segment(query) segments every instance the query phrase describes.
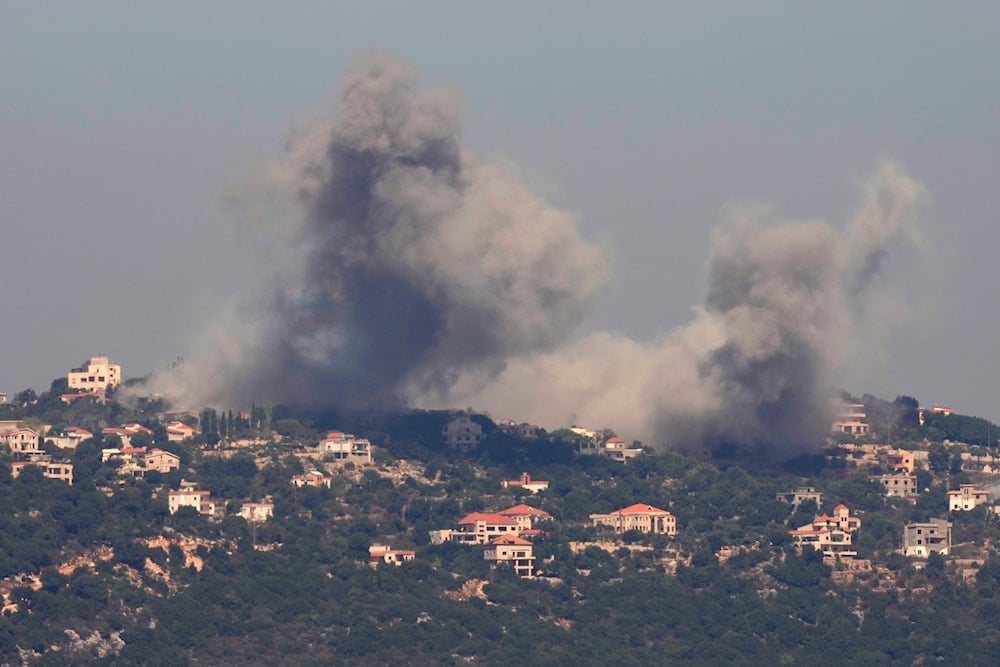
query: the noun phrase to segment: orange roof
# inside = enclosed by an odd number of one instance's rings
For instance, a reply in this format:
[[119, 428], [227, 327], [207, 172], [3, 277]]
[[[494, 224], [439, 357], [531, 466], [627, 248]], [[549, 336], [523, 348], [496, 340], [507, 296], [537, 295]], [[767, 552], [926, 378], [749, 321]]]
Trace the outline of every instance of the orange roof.
[[638, 503], [614, 512], [616, 514], [646, 514], [650, 513], [667, 514], [671, 514], [670, 512], [652, 506], [647, 504]]
[[549, 513], [539, 509], [531, 507], [525, 504], [520, 504], [501, 511], [497, 514], [508, 516], [528, 516], [551, 517]]
[[617, 437], [611, 437], [613, 438], [609, 438], [606, 442], [611, 443], [622, 443], [626, 442], [622, 439]]
[[842, 503], [837, 505], [834, 509], [836, 511], [843, 509], [849, 511], [849, 508], [844, 504]]
[[468, 515], [459, 521], [458, 525], [467, 525], [474, 524], [479, 521], [483, 521], [490, 524], [512, 525], [516, 525], [516, 521], [500, 514], [481, 513], [475, 512]]
[[530, 541], [511, 535], [504, 535], [495, 538], [489, 543], [493, 545], [510, 545], [533, 546]]

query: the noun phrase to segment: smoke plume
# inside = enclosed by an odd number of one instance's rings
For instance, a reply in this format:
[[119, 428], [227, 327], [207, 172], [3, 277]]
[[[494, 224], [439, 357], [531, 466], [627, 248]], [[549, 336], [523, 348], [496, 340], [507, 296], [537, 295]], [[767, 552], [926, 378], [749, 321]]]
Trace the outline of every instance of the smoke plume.
[[188, 405], [248, 405], [250, 401], [363, 407], [412, 404], [428, 407], [474, 406], [494, 414], [556, 427], [577, 423], [614, 429], [654, 445], [701, 453], [725, 444], [766, 450], [779, 457], [819, 447], [830, 426], [830, 399], [843, 384], [845, 366], [877, 324], [866, 301], [889, 251], [913, 236], [913, 218], [923, 191], [897, 163], [882, 163], [867, 186], [857, 215], [841, 230], [823, 221], [786, 221], [760, 205], [732, 209], [713, 237], [704, 302], [691, 323], [648, 343], [606, 333], [579, 336], [577, 329], [608, 274], [603, 256], [581, 238], [573, 219], [535, 196], [502, 165], [477, 162], [460, 148], [457, 96], [445, 90], [418, 92], [416, 72], [401, 62], [376, 53], [357, 62], [342, 84], [335, 116], [296, 133], [283, 160], [269, 167], [248, 208], [266, 230], [271, 288], [258, 306], [235, 309], [210, 338], [209, 353], [156, 380], [168, 395], [184, 397]]
[[160, 388], [191, 403], [249, 404], [251, 400], [311, 405], [384, 406], [404, 402], [408, 392], [445, 391], [463, 371], [489, 376], [502, 371], [508, 358], [553, 349], [579, 325], [607, 272], [598, 250], [582, 240], [571, 217], [534, 196], [501, 164], [481, 164], [462, 150], [459, 139], [459, 104], [455, 95], [445, 90], [418, 92], [416, 71], [397, 60], [375, 53], [358, 61], [343, 80], [334, 120], [316, 123], [293, 137], [285, 160], [268, 168], [250, 213], [267, 220], [271, 250], [272, 284], [260, 307], [242, 307], [220, 330], [208, 352], [160, 381]]

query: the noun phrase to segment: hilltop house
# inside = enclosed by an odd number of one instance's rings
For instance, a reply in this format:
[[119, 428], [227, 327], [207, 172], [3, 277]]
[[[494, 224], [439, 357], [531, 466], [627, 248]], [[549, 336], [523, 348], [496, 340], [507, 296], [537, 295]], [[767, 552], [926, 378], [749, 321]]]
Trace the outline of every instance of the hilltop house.
[[677, 532], [676, 517], [669, 512], [646, 504], [635, 504], [608, 514], [591, 514], [590, 518], [594, 526], [604, 526], [612, 528], [619, 534], [634, 530], [644, 533], [663, 534], [674, 536]]
[[529, 541], [513, 535], [504, 535], [492, 539], [486, 546], [484, 550], [484, 559], [495, 563], [507, 563], [513, 568], [516, 574], [522, 577], [531, 577], [534, 573], [534, 565], [533, 544]]
[[447, 445], [452, 448], [467, 448], [477, 446], [484, 438], [484, 431], [482, 426], [466, 415], [462, 415], [453, 419], [446, 424], [443, 429], [442, 434]]
[[932, 553], [947, 554], [952, 544], [952, 524], [944, 519], [932, 518], [929, 522], [908, 524], [904, 527], [903, 544], [903, 555], [926, 558]]
[[837, 416], [830, 429], [834, 432], [855, 436], [868, 435], [869, 431], [869, 425], [866, 421], [866, 413], [864, 404], [838, 402], [838, 407]]
[[804, 546], [809, 546], [822, 552], [824, 556], [855, 557], [857, 553], [853, 546], [853, 539], [861, 524], [860, 518], [851, 516], [848, 507], [840, 503], [834, 510], [833, 517], [825, 514], [814, 517], [812, 522], [789, 532], [800, 549]]
[[409, 550], [395, 550], [387, 545], [378, 544], [374, 544], [369, 547], [369, 563], [372, 568], [376, 568], [381, 563], [391, 564], [399, 567], [404, 562], [415, 560], [415, 551]]
[[989, 501], [989, 492], [984, 489], [978, 489], [972, 484], [962, 484], [958, 490], [948, 490], [949, 512], [970, 510]]
[[349, 462], [357, 464], [372, 464], [372, 446], [368, 439], [360, 439], [351, 434], [347, 434], [339, 431], [331, 431], [319, 443], [319, 448], [322, 453], [338, 461]]
[[638, 447], [628, 447], [623, 439], [618, 437], [610, 437], [601, 444], [593, 440], [582, 440], [580, 444], [579, 454], [584, 455], [601, 455], [618, 462], [625, 463], [629, 460], [642, 454], [642, 449]]
[[117, 387], [120, 383], [122, 378], [121, 365], [112, 364], [107, 357], [99, 356], [90, 359], [79, 367], [71, 370], [67, 376], [67, 383], [69, 388], [87, 392], [94, 391], [103, 394], [107, 389]]
[[546, 490], [549, 485], [549, 481], [539, 480], [532, 480], [531, 475], [526, 472], [522, 472], [518, 480], [502, 480], [502, 488], [521, 488], [533, 494]]

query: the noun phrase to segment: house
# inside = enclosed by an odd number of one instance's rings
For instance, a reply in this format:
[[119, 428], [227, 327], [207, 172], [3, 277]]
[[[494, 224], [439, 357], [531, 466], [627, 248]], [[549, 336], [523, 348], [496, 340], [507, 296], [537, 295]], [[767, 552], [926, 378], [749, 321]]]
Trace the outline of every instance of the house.
[[887, 497], [911, 498], [920, 494], [918, 488], [915, 475], [901, 474], [885, 474], [868, 477], [870, 481], [877, 482], [883, 486]]
[[922, 408], [918, 408], [918, 421], [922, 427], [925, 423], [925, 413], [938, 414], [945, 416], [949, 416], [955, 412], [952, 408], [935, 404], [930, 409]]
[[962, 484], [958, 490], [948, 490], [949, 512], [970, 510], [989, 501], [989, 491], [977, 488], [972, 484]]
[[391, 549], [388, 545], [374, 544], [369, 547], [369, 563], [371, 567], [375, 568], [381, 563], [391, 564], [398, 567], [404, 562], [412, 561], [415, 557], [415, 551], [409, 550], [397, 550]]
[[501, 511], [496, 514], [513, 519], [517, 522], [519, 533], [523, 533], [527, 531], [533, 531], [537, 526], [537, 522], [547, 520], [551, 520], [552, 516], [547, 512], [524, 504], [520, 504]]
[[599, 444], [595, 441], [581, 441], [579, 452], [582, 455], [600, 455], [605, 456], [615, 461], [623, 463], [642, 454], [642, 449], [638, 447], [628, 447], [623, 439], [618, 437], [609, 437], [603, 444]]
[[66, 449], [75, 449], [82, 441], [93, 438], [93, 434], [89, 431], [80, 427], [70, 426], [65, 429], [65, 434], [57, 437], [47, 438], [47, 440], [51, 440], [55, 446]]
[[155, 447], [143, 456], [144, 467], [148, 470], [155, 470], [161, 473], [168, 473], [172, 471], [180, 469], [180, 457], [170, 452]]
[[502, 488], [521, 488], [534, 494], [547, 489], [549, 485], [549, 481], [539, 480], [533, 480], [528, 472], [522, 472], [519, 480], [502, 480]]
[[16, 461], [11, 463], [11, 474], [13, 478], [19, 477], [23, 469], [28, 466], [35, 466], [41, 468], [43, 476], [49, 479], [53, 479], [67, 482], [71, 487], [73, 483], [73, 464], [69, 463], [62, 463], [43, 460], [33, 460], [31, 461]]
[[324, 475], [318, 471], [313, 470], [301, 475], [296, 475], [291, 478], [291, 483], [295, 486], [300, 488], [306, 486], [318, 488], [324, 487], [331, 488], [332, 482], [332, 478]]
[[179, 421], [172, 421], [167, 425], [166, 429], [168, 441], [173, 442], [181, 442], [194, 437], [197, 433], [196, 429]]
[[105, 392], [107, 388], [114, 388], [120, 384], [122, 377], [121, 366], [110, 362], [108, 358], [103, 356], [98, 356], [90, 359], [80, 367], [72, 369], [67, 376], [68, 388], [87, 391]]
[[197, 512], [204, 515], [213, 515], [215, 511], [215, 503], [210, 500], [210, 492], [206, 490], [197, 490], [189, 488], [179, 490], [171, 490], [168, 495], [168, 509], [171, 514], [175, 514], [181, 507], [192, 507]]
[[319, 443], [319, 448], [322, 453], [338, 461], [350, 462], [358, 464], [372, 464], [372, 446], [368, 439], [360, 439], [351, 434], [347, 434], [339, 431], [331, 431]]
[[431, 531], [431, 541], [434, 545], [450, 541], [462, 544], [485, 544], [495, 537], [507, 534], [516, 535], [520, 532], [520, 524], [517, 519], [496, 513], [485, 513], [473, 512], [459, 521], [457, 529], [453, 530], [448, 529]]
[[915, 471], [917, 458], [914, 451], [894, 449], [879, 453], [879, 462], [882, 467], [894, 473], [904, 473], [912, 475]]
[[495, 563], [506, 563], [513, 567], [516, 574], [522, 577], [531, 577], [534, 573], [534, 565], [533, 544], [529, 541], [513, 535], [504, 535], [492, 539], [486, 546], [484, 552], [484, 559]]
[[789, 532], [800, 549], [806, 545], [822, 552], [824, 556], [855, 557], [857, 553], [853, 546], [854, 536], [860, 528], [861, 524], [860, 518], [851, 516], [848, 507], [840, 503], [834, 510], [833, 517], [825, 514], [814, 517], [812, 522]]
[[837, 416], [830, 429], [834, 432], [855, 436], [868, 435], [869, 431], [869, 426], [866, 422], [866, 413], [864, 404], [838, 402]]
[[21, 426], [15, 427], [6, 427], [0, 431], [0, 444], [5, 445], [14, 453], [19, 453], [36, 452], [40, 451], [39, 446], [39, 433], [33, 429]]
[[484, 439], [484, 431], [482, 426], [466, 415], [462, 415], [448, 422], [444, 427], [442, 431], [445, 441], [450, 448], [465, 448], [477, 446]]
[[669, 512], [646, 504], [635, 504], [608, 514], [591, 514], [590, 516], [593, 526], [604, 526], [612, 528], [619, 534], [634, 530], [644, 533], [676, 535], [677, 531], [676, 517]]
[[952, 544], [952, 523], [944, 519], [932, 518], [929, 522], [908, 524], [904, 527], [903, 546], [903, 555], [925, 558], [932, 553], [947, 554]]
[[263, 522], [273, 517], [274, 509], [274, 503], [268, 500], [261, 502], [243, 502], [238, 515], [249, 522]]
[[776, 499], [783, 502], [789, 503], [796, 506], [808, 500], [814, 501], [818, 508], [822, 502], [822, 493], [817, 491], [812, 487], [799, 487], [792, 491], [776, 494]]
[[81, 399], [92, 399], [97, 403], [103, 403], [106, 401], [105, 397], [102, 393], [91, 391], [86, 392], [66, 393], [60, 395], [60, 400], [64, 403], [68, 404]]

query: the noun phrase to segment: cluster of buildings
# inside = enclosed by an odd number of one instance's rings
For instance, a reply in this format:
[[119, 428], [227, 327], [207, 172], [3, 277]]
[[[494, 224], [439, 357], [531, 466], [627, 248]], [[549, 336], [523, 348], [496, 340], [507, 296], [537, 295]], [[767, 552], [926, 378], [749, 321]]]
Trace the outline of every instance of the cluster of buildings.
[[159, 448], [127, 447], [102, 449], [102, 462], [117, 465], [119, 474], [142, 478], [148, 471], [155, 471], [164, 474], [174, 471], [180, 470], [180, 457], [172, 453]]
[[[176, 514], [181, 508], [189, 507], [202, 516], [213, 519], [219, 519], [224, 516], [226, 504], [224, 500], [212, 498], [210, 491], [197, 489], [195, 484], [181, 481], [181, 489], [168, 491], [168, 509], [171, 515]], [[252, 523], [261, 523], [273, 517], [274, 511], [273, 499], [266, 497], [262, 501], [254, 502], [247, 500], [242, 501], [237, 515]]]

